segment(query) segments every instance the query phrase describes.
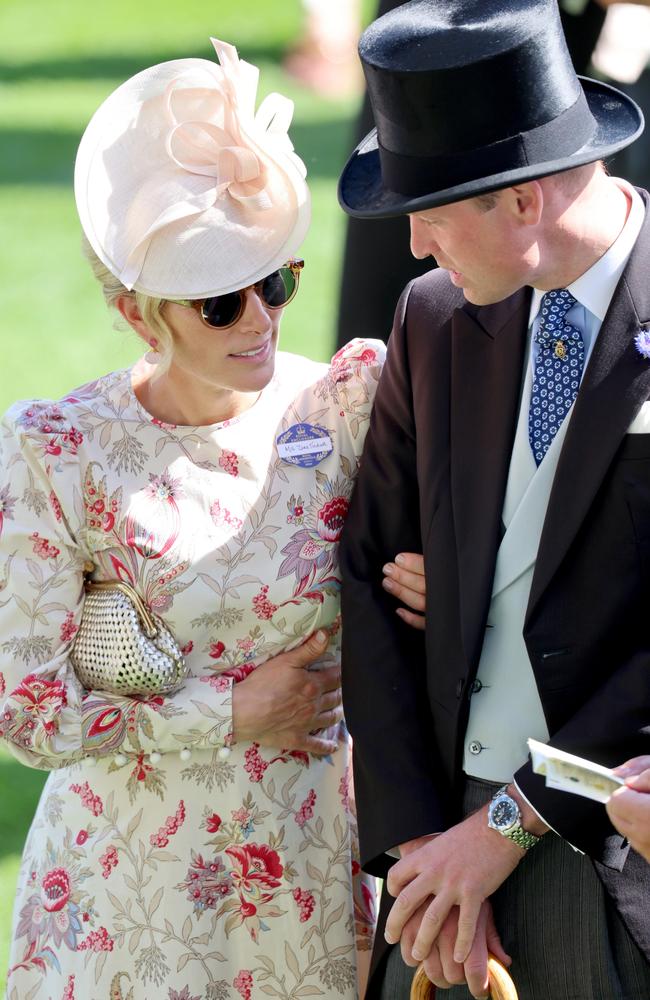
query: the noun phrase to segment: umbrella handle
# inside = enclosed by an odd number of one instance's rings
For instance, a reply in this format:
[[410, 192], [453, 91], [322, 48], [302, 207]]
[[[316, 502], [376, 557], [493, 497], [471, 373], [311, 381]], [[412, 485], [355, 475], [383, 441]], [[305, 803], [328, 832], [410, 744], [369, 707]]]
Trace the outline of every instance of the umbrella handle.
[[[490, 954], [488, 960], [488, 968], [490, 988], [490, 997], [494, 1000], [518, 1000], [517, 992], [512, 979], [508, 971], [494, 955]], [[422, 964], [420, 965], [415, 974], [411, 987], [410, 1000], [434, 1000], [436, 993], [436, 988], [429, 980]]]

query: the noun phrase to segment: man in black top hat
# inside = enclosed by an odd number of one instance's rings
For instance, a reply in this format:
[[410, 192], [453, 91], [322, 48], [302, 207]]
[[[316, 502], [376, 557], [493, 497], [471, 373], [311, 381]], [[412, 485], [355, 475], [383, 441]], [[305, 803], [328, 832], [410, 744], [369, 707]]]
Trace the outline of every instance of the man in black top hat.
[[[386, 936], [411, 966], [423, 959], [430, 978], [456, 998], [487, 993], [487, 948], [511, 962], [521, 1000], [646, 1000], [650, 995], [650, 866], [614, 831], [601, 804], [548, 788], [527, 759], [528, 736], [609, 766], [648, 751], [650, 739], [650, 660], [645, 607], [650, 577], [650, 229], [647, 193], [608, 175], [601, 161], [636, 139], [644, 125], [635, 103], [605, 84], [575, 77], [553, 0], [413, 0], [370, 25], [359, 45], [377, 127], [359, 146], [343, 171], [338, 194], [345, 211], [362, 219], [409, 215], [414, 256], [434, 256], [440, 267], [410, 284], [400, 300], [343, 543], [344, 701], [354, 744], [356, 793], [363, 865], [383, 876], [397, 853], [386, 884], [395, 901], [386, 920]], [[391, 605], [392, 551], [423, 550], [427, 577], [427, 619], [424, 637], [405, 628]], [[387, 958], [379, 941], [369, 997], [408, 998], [410, 973], [395, 947]], [[385, 589], [375, 582], [385, 566]]]

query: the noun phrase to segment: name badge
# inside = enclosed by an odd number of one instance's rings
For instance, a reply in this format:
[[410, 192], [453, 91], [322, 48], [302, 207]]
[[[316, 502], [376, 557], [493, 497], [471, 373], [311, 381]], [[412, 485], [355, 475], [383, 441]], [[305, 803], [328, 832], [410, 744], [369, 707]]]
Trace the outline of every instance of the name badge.
[[281, 459], [289, 464], [305, 468], [314, 467], [326, 458], [333, 449], [331, 437], [322, 426], [299, 423], [291, 427], [277, 437], [276, 442], [278, 453]]

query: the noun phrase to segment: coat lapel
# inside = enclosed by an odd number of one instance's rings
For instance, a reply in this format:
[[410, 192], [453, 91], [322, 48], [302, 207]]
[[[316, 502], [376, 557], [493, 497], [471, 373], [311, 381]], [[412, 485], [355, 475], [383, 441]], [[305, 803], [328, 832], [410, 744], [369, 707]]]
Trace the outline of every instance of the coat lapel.
[[641, 357], [634, 344], [635, 334], [650, 322], [650, 290], [648, 279], [650, 264], [650, 221], [647, 216], [630, 259], [612, 299], [576, 400], [555, 477], [540, 543], [527, 614], [529, 621], [537, 603], [560, 565], [579, 529], [632, 420], [650, 394], [650, 361]]
[[502, 507], [516, 423], [531, 290], [523, 290], [503, 302], [475, 311], [469, 306], [457, 312], [452, 320], [451, 485], [458, 556], [461, 614], [464, 647], [469, 665], [477, 663], [483, 639], [483, 630], [489, 602], [496, 555], [500, 539]]

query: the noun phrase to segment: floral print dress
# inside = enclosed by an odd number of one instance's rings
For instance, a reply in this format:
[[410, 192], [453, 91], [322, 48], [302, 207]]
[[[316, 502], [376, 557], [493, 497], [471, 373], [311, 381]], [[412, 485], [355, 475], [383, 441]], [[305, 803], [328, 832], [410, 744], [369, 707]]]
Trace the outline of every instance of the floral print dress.
[[[339, 609], [337, 550], [384, 354], [381, 342], [353, 341], [328, 366], [279, 352], [275, 377], [251, 408], [235, 419], [209, 427], [174, 426], [155, 420], [141, 407], [132, 390], [132, 371], [116, 372], [83, 387], [58, 402], [38, 401], [12, 406], [0, 429], [0, 735], [14, 755], [29, 766], [51, 770], [25, 848], [16, 901], [7, 990], [9, 1000], [248, 1000], [252, 998], [357, 997], [356, 954], [372, 946], [374, 891], [359, 871], [350, 798], [350, 753], [343, 731], [338, 751], [324, 760], [286, 747], [273, 750], [231, 741], [231, 688], [267, 659], [298, 644], [318, 626], [335, 626]], [[126, 698], [81, 688], [68, 657], [82, 614], [84, 569], [96, 579], [121, 579], [131, 583], [171, 628], [188, 661], [189, 675], [181, 691], [168, 697]], [[339, 657], [340, 636], [334, 631], [325, 663]]]

